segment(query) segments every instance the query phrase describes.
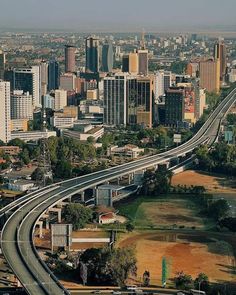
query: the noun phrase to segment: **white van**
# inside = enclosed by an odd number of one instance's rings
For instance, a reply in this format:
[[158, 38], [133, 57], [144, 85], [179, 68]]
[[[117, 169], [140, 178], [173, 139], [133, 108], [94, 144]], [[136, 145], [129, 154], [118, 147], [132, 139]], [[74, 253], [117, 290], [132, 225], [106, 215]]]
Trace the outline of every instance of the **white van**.
[[135, 291], [138, 287], [135, 285], [128, 285], [130, 286], [126, 286], [126, 289], [130, 291]]
[[190, 294], [193, 295], [206, 295], [205, 291], [193, 290], [194, 289], [190, 290]]

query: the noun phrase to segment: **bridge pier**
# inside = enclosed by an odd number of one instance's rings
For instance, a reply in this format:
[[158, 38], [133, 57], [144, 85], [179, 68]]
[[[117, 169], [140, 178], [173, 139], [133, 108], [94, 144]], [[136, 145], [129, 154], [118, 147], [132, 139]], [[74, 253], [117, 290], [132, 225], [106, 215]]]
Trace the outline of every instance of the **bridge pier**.
[[36, 224], [37, 227], [38, 225], [39, 231], [39, 238], [43, 238], [43, 222], [42, 221], [38, 221]]
[[84, 204], [85, 198], [85, 192], [83, 192], [85, 191], [81, 192], [81, 202], [83, 202]]
[[60, 208], [49, 208], [48, 210], [49, 214], [50, 212], [55, 213], [57, 213], [57, 219], [58, 223], [61, 223], [62, 218], [61, 217], [61, 213], [62, 209]]

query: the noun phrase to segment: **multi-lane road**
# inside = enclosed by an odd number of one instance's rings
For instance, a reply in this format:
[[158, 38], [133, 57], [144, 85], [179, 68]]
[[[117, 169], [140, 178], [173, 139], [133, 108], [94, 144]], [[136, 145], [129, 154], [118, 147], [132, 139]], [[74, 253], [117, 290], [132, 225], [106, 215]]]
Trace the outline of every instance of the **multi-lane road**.
[[166, 162], [173, 158], [181, 156], [193, 151], [197, 147], [204, 143], [212, 144], [216, 140], [218, 133], [221, 120], [236, 101], [236, 88], [217, 107], [200, 130], [187, 142], [178, 147], [166, 152], [108, 169], [76, 178], [52, 185], [30, 194], [12, 203], [7, 207], [0, 211], [0, 215], [7, 214], [12, 210], [16, 210], [7, 220], [2, 230], [1, 245], [4, 256], [15, 274], [23, 285], [28, 294], [37, 295], [43, 295], [48, 294], [52, 295], [69, 294], [69, 292], [61, 285], [57, 279], [40, 258], [33, 244], [33, 233], [35, 224], [45, 210], [62, 200], [74, 194], [116, 178]]

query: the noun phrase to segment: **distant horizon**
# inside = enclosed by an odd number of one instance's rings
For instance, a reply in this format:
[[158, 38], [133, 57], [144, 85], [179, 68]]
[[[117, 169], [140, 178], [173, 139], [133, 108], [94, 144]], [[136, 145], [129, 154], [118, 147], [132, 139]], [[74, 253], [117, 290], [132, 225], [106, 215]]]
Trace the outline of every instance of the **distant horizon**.
[[80, 0], [20, 0], [9, 0], [1, 2], [0, 19], [0, 31], [5, 30], [15, 30], [46, 31], [79, 32], [138, 32], [144, 29], [149, 32], [163, 32], [190, 31], [194, 32], [201, 31], [236, 31], [236, 23], [235, 18], [236, 4], [236, 0], [225, 0], [222, 5], [222, 0], [197, 0], [193, 1], [185, 0], [171, 0], [167, 1], [159, 0], [120, 0], [115, 2], [110, 0], [92, 0], [88, 1]]

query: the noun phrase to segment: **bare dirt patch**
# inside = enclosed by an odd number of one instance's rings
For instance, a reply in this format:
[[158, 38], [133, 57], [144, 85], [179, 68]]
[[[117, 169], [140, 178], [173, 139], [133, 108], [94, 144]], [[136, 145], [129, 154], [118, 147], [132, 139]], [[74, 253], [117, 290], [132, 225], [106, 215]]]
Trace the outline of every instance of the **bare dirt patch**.
[[181, 185], [192, 186], [190, 185], [197, 186], [204, 186], [210, 194], [211, 193], [235, 193], [236, 195], [236, 178], [230, 178], [225, 176], [208, 174], [209, 173], [204, 172], [189, 170], [173, 176], [172, 179], [172, 185], [174, 186]]
[[183, 271], [195, 277], [200, 273], [203, 272], [207, 274], [212, 282], [217, 282], [226, 281], [231, 282], [236, 280], [236, 274], [229, 270], [233, 269], [235, 262], [231, 247], [228, 243], [224, 242], [225, 248], [228, 244], [228, 251], [221, 253], [219, 248], [223, 242], [210, 238], [206, 235], [194, 238], [188, 235], [182, 235], [167, 233], [144, 233], [142, 234], [133, 234], [129, 237], [126, 233], [123, 238], [122, 236], [117, 246], [122, 247], [132, 246], [136, 248], [138, 272], [138, 277], [141, 278], [144, 271], [149, 270], [151, 274], [151, 282], [154, 284], [161, 284], [162, 257], [166, 257], [169, 262], [169, 268], [170, 278], [174, 276], [177, 271]]

